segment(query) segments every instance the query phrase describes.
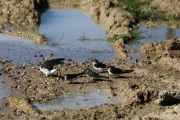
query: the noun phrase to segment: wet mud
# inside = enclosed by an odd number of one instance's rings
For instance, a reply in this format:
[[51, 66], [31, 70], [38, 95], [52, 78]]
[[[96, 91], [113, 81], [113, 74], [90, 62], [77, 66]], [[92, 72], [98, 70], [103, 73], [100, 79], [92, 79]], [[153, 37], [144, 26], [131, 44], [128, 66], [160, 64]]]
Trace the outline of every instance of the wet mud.
[[[59, 64], [54, 68], [57, 68], [57, 72], [52, 76], [46, 77], [43, 73], [39, 71], [39, 66], [31, 64], [26, 64], [23, 66], [15, 66], [8, 63], [4, 63], [3, 65], [4, 79], [4, 81], [9, 84], [7, 85], [11, 92], [10, 97], [7, 97], [5, 103], [1, 108], [5, 108], [1, 111], [1, 118], [4, 119], [12, 118], [15, 119], [25, 119], [26, 117], [30, 118], [39, 119], [49, 119], [53, 118], [70, 119], [88, 119], [92, 118], [107, 119], [109, 118], [114, 119], [132, 119], [135, 115], [138, 118], [142, 118], [150, 116], [154, 113], [158, 112], [163, 113], [166, 111], [170, 113], [171, 118], [175, 118], [177, 114], [171, 114], [171, 111], [179, 112], [173, 107], [178, 107], [180, 102], [179, 93], [179, 79], [180, 81], [179, 71], [175, 70], [170, 67], [165, 68], [159, 64], [151, 64], [151, 62], [142, 61], [143, 64], [138, 64], [138, 62], [136, 66], [130, 64], [126, 64], [120, 61], [116, 61], [106, 62], [106, 64], [110, 64], [122, 69], [127, 70], [133, 70], [133, 72], [121, 74], [119, 77], [113, 77], [109, 76], [107, 72], [99, 73], [104, 76], [108, 76], [110, 79], [99, 80], [93, 81], [85, 74], [77, 79], [72, 83], [64, 79], [63, 75], [82, 72], [88, 65], [93, 70], [91, 62], [82, 63], [78, 63], [71, 61], [67, 61], [63, 64]], [[63, 108], [65, 109], [47, 110], [42, 109], [44, 108], [37, 107], [37, 103], [40, 104], [51, 104], [54, 100], [56, 104], [58, 100], [63, 103], [63, 99], [59, 100], [59, 97], [68, 96], [73, 96], [76, 90], [78, 92], [87, 91], [94, 91], [92, 90], [102, 91], [108, 99], [113, 99], [117, 98], [122, 101], [117, 102], [107, 103], [93, 107], [84, 106], [84, 107], [79, 106], [73, 109]], [[73, 104], [79, 105], [84, 103], [79, 100]], [[96, 99], [100, 99], [94, 95], [93, 98]], [[10, 110], [12, 112], [6, 112], [6, 109]], [[85, 99], [86, 102], [90, 101], [90, 99]], [[73, 102], [73, 98], [72, 100], [66, 102]], [[102, 101], [106, 99], [102, 97]], [[58, 105], [54, 105], [57, 106], [52, 108], [55, 109]], [[165, 106], [171, 106], [171, 110], [170, 108]], [[157, 116], [157, 118], [161, 118], [161, 116]], [[60, 107], [64, 107], [61, 104]], [[148, 111], [144, 111], [145, 108]]]

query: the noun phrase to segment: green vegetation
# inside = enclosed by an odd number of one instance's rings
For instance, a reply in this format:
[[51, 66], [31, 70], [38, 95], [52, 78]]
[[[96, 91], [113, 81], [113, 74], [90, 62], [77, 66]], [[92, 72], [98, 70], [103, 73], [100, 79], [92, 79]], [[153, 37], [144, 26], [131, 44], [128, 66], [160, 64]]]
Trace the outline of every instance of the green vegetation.
[[169, 19], [163, 14], [164, 13], [158, 12], [156, 8], [149, 7], [150, 5], [150, 0], [119, 0], [119, 6], [121, 7], [125, 6], [127, 11], [133, 15], [136, 19], [160, 19], [165, 20]]
[[90, 38], [87, 38], [84, 34], [78, 38], [77, 39], [77, 40], [82, 41], [90, 40]]
[[142, 36], [141, 35], [142, 32], [130, 31], [129, 33], [131, 34], [121, 34], [119, 35], [115, 34], [111, 37], [107, 38], [107, 41], [112, 42], [113, 42], [119, 39], [122, 39], [126, 42], [130, 41], [128, 40], [133, 40]]

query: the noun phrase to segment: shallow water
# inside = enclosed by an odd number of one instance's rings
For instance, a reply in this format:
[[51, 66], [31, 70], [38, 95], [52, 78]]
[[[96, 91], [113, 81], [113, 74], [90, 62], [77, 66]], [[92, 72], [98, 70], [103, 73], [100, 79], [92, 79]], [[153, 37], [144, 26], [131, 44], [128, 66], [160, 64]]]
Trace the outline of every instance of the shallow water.
[[140, 55], [139, 51], [141, 44], [144, 44], [152, 42], [159, 42], [163, 40], [165, 40], [171, 37], [180, 38], [180, 29], [174, 29], [174, 30], [167, 28], [169, 27], [165, 24], [164, 24], [157, 26], [153, 28], [147, 28], [143, 26], [140, 26], [138, 30], [139, 33], [140, 31], [140, 37], [135, 40], [130, 42], [126, 45], [126, 49], [130, 50], [134, 50], [136, 52], [134, 53], [127, 54], [133, 59], [129, 61], [131, 62], [134, 61], [136, 59], [144, 59]]
[[180, 29], [175, 29], [173, 32], [173, 36], [176, 38], [180, 38]]
[[[102, 61], [116, 59], [116, 55], [111, 46], [108, 42], [104, 40], [107, 36], [105, 32], [99, 26], [92, 22], [90, 18], [81, 12], [76, 10], [49, 10], [43, 14], [41, 18], [41, 23], [39, 27], [39, 32], [46, 35], [49, 39], [48, 40], [48, 46], [42, 45], [44, 46], [39, 46], [32, 41], [24, 39], [17, 37], [9, 36], [4, 34], [0, 34], [0, 52], [0, 57], [4, 59], [13, 60], [12, 63], [14, 64], [31, 63], [35, 63], [37, 59], [42, 59], [44, 56], [46, 59], [51, 52], [54, 56], [54, 58], [63, 57], [66, 59], [71, 59], [77, 62], [84, 62], [89, 60], [93, 58], [96, 58]], [[77, 39], [81, 37], [86, 39], [80, 40]]]
[[87, 94], [77, 93], [73, 95], [69, 96], [62, 96], [57, 99], [54, 100], [54, 101], [47, 103], [41, 104], [37, 104], [39, 103], [34, 104], [34, 106], [41, 110], [45, 111], [56, 110], [67, 108], [68, 109], [79, 108], [88, 107], [92, 107], [101, 105], [107, 103], [119, 103], [120, 101], [120, 99], [118, 98], [111, 98], [111, 99], [106, 96], [106, 94], [105, 94], [101, 91], [91, 91], [91, 92]]
[[4, 77], [3, 75], [0, 75], [0, 100], [4, 99], [2, 98], [7, 98], [8, 96], [8, 91], [6, 85], [3, 81]]
[[117, 57], [111, 45], [105, 40], [107, 36], [107, 35], [103, 29], [91, 21], [90, 17], [89, 17], [83, 13], [77, 10], [49, 10], [43, 14], [42, 15], [41, 19], [41, 23], [39, 27], [39, 32], [46, 35], [49, 39], [48, 40], [48, 45], [53, 47], [59, 49], [59, 54], [60, 54], [67, 59], [72, 59], [76, 61], [86, 61], [92, 59], [92, 58], [96, 58], [102, 61], [107, 60], [111, 60]]
[[3, 68], [1, 64], [0, 65], [0, 102], [3, 98], [7, 98], [9, 94], [8, 95], [8, 91], [6, 85], [4, 81], [4, 75], [1, 75], [1, 71]]

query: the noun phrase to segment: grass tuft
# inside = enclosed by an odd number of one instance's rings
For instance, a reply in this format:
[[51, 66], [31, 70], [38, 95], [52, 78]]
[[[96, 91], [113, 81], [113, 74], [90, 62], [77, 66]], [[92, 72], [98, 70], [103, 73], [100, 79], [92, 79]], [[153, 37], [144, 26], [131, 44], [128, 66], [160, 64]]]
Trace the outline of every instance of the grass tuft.
[[[157, 8], [150, 7], [150, 2], [152, 1], [148, 0], [119, 0], [119, 6], [121, 7], [125, 6], [126, 10], [130, 13], [137, 19], [141, 19], [145, 20], [150, 19], [155, 19], [168, 20], [173, 18], [170, 18], [165, 15], [161, 12], [157, 10]], [[176, 19], [175, 17], [174, 19]]]
[[133, 40], [142, 36], [141, 35], [142, 32], [132, 31], [128, 32], [131, 34], [119, 34], [121, 35], [115, 34], [111, 37], [107, 38], [107, 41], [111, 42], [115, 42], [117, 40], [122, 39], [126, 42], [130, 41], [128, 40]]

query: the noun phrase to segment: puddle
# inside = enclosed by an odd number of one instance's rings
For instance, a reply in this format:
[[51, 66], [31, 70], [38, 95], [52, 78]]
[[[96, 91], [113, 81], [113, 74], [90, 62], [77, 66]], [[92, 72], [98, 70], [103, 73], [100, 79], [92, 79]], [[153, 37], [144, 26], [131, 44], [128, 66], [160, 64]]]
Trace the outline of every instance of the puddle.
[[136, 52], [134, 53], [133, 53], [127, 54], [133, 59], [127, 62], [132, 62], [136, 59], [144, 59], [140, 56], [139, 51], [141, 43], [142, 44], [144, 44], [152, 42], [160, 42], [160, 41], [168, 39], [171, 35], [172, 36], [176, 38], [180, 38], [180, 29], [170, 30], [166, 24], [163, 24], [156, 27], [152, 28], [147, 28], [143, 26], [140, 26], [138, 30], [138, 32], [140, 32], [141, 33], [139, 38], [137, 38], [137, 40], [132, 41], [126, 45], [126, 49], [129, 50], [133, 50]]
[[41, 19], [41, 23], [39, 27], [39, 32], [47, 36], [48, 38], [48, 45], [53, 47], [59, 50], [59, 54], [61, 54], [64, 58], [71, 59], [72, 59], [79, 62], [89, 60], [93, 58], [96, 58], [102, 61], [115, 59], [116, 58], [116, 54], [113, 49], [109, 42], [105, 40], [108, 36], [107, 35], [103, 29], [91, 21], [90, 17], [81, 12], [77, 10], [59, 10], [51, 9], [53, 10], [49, 10], [43, 14], [42, 13]]
[[177, 29], [173, 31], [173, 36], [176, 38], [180, 38], [180, 29]]
[[115, 59], [116, 54], [113, 50], [112, 46], [108, 42], [104, 40], [107, 36], [105, 32], [99, 26], [92, 22], [90, 18], [81, 12], [76, 10], [49, 10], [43, 14], [42, 13], [41, 22], [38, 33], [39, 32], [45, 35], [49, 38], [48, 42], [48, 46], [39, 46], [32, 41], [23, 39], [18, 37], [9, 36], [4, 34], [0, 34], [0, 52], [0, 57], [9, 60], [13, 60], [11, 64], [35, 63], [37, 59], [42, 59], [42, 57], [47, 58], [50, 53], [54, 54], [54, 58], [63, 57], [66, 59], [71, 59], [77, 62], [84, 62], [89, 60], [93, 58], [96, 58], [102, 61]]
[[58, 110], [66, 108], [69, 109], [77, 108], [90, 107], [98, 106], [106, 103], [111, 103], [113, 104], [121, 102], [119, 98], [111, 98], [111, 99], [106, 96], [102, 91], [95, 91], [87, 94], [85, 94], [79, 93], [79, 94], [68, 96], [62, 96], [55, 100], [51, 102], [43, 104], [37, 104], [39, 103], [34, 104], [34, 106], [43, 111]]
[[11, 36], [4, 34], [0, 34], [0, 51], [4, 51], [2, 52], [0, 52], [0, 57], [7, 60], [12, 60], [12, 64], [19, 65], [25, 63], [36, 63], [37, 58], [38, 59], [42, 59], [44, 57], [48, 57], [48, 54], [51, 53], [55, 53], [56, 57], [60, 57], [62, 56], [57, 54], [55, 49], [45, 46], [39, 46], [36, 44], [31, 40], [24, 39], [17, 37]]
[[4, 77], [3, 75], [0, 75], [0, 100], [4, 99], [2, 98], [7, 98], [8, 96], [8, 91], [6, 85], [3, 81]]
[[1, 74], [1, 70], [3, 69], [2, 64], [0, 64], [0, 100], [4, 99], [2, 98], [7, 98], [9, 94], [8, 95], [8, 91], [6, 85], [4, 81], [4, 75]]

